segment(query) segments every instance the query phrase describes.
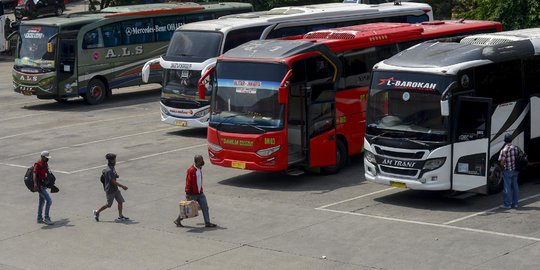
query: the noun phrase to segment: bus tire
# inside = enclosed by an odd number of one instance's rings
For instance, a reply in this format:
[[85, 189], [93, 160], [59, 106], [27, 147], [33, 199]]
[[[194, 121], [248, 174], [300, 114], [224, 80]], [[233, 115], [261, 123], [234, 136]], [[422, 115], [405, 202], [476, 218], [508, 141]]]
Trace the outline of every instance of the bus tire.
[[95, 105], [99, 104], [103, 102], [107, 94], [108, 89], [103, 81], [99, 79], [92, 79], [88, 84], [87, 90], [83, 97], [86, 103], [90, 105]]
[[500, 164], [497, 160], [491, 160], [490, 163], [489, 172], [488, 170], [487, 188], [488, 194], [495, 194], [500, 192], [503, 188], [503, 169]]
[[338, 139], [336, 143], [336, 165], [332, 166], [329, 166], [321, 168], [322, 172], [326, 174], [333, 174], [338, 173], [341, 169], [345, 167], [348, 161], [348, 154], [347, 149], [345, 143], [341, 140]]

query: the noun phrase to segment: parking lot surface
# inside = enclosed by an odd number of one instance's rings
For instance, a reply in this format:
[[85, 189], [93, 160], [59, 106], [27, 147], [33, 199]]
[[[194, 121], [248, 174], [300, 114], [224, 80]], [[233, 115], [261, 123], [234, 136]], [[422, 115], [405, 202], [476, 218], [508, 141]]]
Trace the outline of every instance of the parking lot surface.
[[[540, 180], [536, 172], [531, 172], [528, 180], [522, 183], [520, 209], [500, 209], [502, 194], [486, 196], [463, 194], [452, 196], [437, 192], [426, 192], [397, 189], [366, 182], [363, 176], [362, 157], [353, 157], [349, 166], [337, 175], [305, 174], [297, 177], [274, 173], [251, 172], [212, 166], [207, 158], [205, 129], [182, 129], [160, 123], [158, 84], [113, 91], [114, 96], [103, 104], [95, 106], [84, 105], [82, 98], [63, 103], [25, 96], [12, 92], [10, 68], [13, 62], [0, 62], [0, 146], [0, 171], [3, 186], [0, 190], [0, 269], [540, 269], [540, 219], [538, 212], [540, 205]], [[218, 227], [205, 229], [201, 216], [183, 221], [185, 228], [176, 228], [172, 221], [177, 216], [178, 201], [182, 199], [186, 169], [191, 165], [195, 154], [202, 154], [207, 161], [204, 170], [204, 190], [209, 202], [211, 219]], [[49, 150], [52, 156], [49, 163], [56, 176], [60, 192], [52, 195], [51, 217], [55, 225], [36, 224], [37, 195], [28, 191], [22, 181], [25, 170], [37, 160], [42, 150]], [[122, 193], [126, 200], [124, 212], [132, 221], [115, 224], [116, 206], [102, 213], [100, 222], [93, 221], [92, 210], [106, 203], [99, 177], [106, 164], [105, 155], [109, 151], [118, 154], [117, 170], [121, 181], [130, 188]]]

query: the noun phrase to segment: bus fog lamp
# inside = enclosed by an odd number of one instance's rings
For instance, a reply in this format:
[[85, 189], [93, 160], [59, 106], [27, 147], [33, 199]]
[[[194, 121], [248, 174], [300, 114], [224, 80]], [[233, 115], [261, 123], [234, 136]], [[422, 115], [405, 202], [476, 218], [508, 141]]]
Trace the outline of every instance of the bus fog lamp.
[[425, 170], [434, 170], [442, 166], [447, 158], [443, 157], [442, 158], [438, 158], [432, 159], [427, 160], [423, 168]]
[[260, 156], [264, 157], [269, 156], [278, 151], [279, 149], [280, 151], [280, 147], [279, 145], [277, 146], [265, 149], [258, 150], [256, 153]]
[[224, 149], [220, 146], [209, 142], [208, 144], [211, 150], [215, 152], [219, 152], [223, 150]]
[[365, 155], [366, 160], [371, 163], [374, 164], [376, 164], [376, 160], [374, 154], [371, 152], [366, 150], [364, 155]]

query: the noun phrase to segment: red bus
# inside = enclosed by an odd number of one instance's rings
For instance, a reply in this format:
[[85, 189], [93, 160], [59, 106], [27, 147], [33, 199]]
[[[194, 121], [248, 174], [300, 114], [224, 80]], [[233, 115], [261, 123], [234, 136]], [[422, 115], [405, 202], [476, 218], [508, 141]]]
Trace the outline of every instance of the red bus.
[[[474, 21], [435, 21], [418, 24], [388, 23], [376, 23], [310, 32], [301, 39], [293, 40], [262, 40], [252, 41], [230, 50], [218, 58], [216, 66], [207, 71], [199, 81], [199, 97], [204, 98], [206, 87], [212, 87], [211, 110], [207, 135], [209, 158], [212, 163], [220, 166], [259, 171], [287, 171], [293, 174], [300, 173], [303, 168], [319, 168], [328, 173], [336, 172], [346, 165], [349, 156], [362, 153], [363, 149], [367, 95], [371, 71], [374, 64], [423, 41], [436, 39], [457, 40], [464, 36], [479, 33], [501, 31], [501, 24], [496, 22]], [[210, 74], [215, 74], [211, 83], [206, 79]]]

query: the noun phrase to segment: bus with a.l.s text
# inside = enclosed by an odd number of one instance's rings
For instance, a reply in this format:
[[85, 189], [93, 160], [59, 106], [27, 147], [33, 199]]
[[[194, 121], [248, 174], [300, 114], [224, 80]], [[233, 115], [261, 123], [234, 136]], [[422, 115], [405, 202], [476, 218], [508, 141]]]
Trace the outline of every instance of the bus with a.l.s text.
[[503, 146], [505, 134], [511, 134], [514, 144], [525, 150], [530, 159], [539, 159], [540, 145], [540, 28], [470, 36], [458, 42], [423, 43], [376, 65], [373, 71], [368, 103], [365, 143], [365, 179], [389, 186], [422, 190], [439, 190], [468, 191], [482, 193], [495, 193], [502, 189], [502, 169], [498, 160], [499, 153]]
[[[21, 22], [18, 31], [14, 33], [18, 38], [12, 75], [14, 91], [26, 95], [33, 95], [43, 99], [54, 99], [61, 101], [74, 97], [82, 96], [88, 104], [98, 104], [111, 94], [111, 89], [137, 85], [141, 84], [141, 69], [146, 61], [164, 53], [174, 31], [180, 26], [186, 23], [217, 18], [224, 15], [252, 11], [252, 5], [244, 3], [225, 3], [202, 5], [194, 3], [169, 3], [165, 4], [156, 4], [109, 7], [95, 13], [77, 13], [62, 17], [53, 17]], [[160, 78], [161, 70], [155, 70], [156, 76]], [[160, 79], [151, 82], [161, 83]]]
[[[173, 35], [166, 54], [159, 58], [148, 62], [143, 69], [143, 80], [147, 80], [152, 66], [160, 66], [165, 70], [162, 86], [162, 93], [160, 105], [162, 122], [172, 125], [194, 127], [206, 127], [208, 123], [210, 101], [198, 99], [197, 84], [203, 70], [213, 65], [217, 56], [250, 40], [299, 37], [307, 32], [324, 29], [375, 22], [402, 22], [413, 23], [433, 20], [432, 8], [426, 4], [403, 2], [404, 3], [374, 5], [337, 3], [277, 8], [268, 11], [226, 16], [219, 19], [183, 25]], [[210, 97], [211, 89], [209, 88], [206, 96]]]
[[417, 24], [385, 23], [376, 23], [312, 32], [297, 40], [262, 40], [249, 42], [227, 52], [218, 58], [216, 66], [202, 76], [199, 93], [205, 95], [203, 80], [213, 73], [211, 111], [207, 134], [209, 158], [214, 165], [250, 170], [302, 172], [296, 168], [319, 168], [328, 173], [336, 172], [346, 165], [349, 156], [362, 153], [365, 124], [366, 103], [371, 69], [374, 64], [418, 43], [438, 38], [457, 39], [466, 34], [500, 31], [501, 23], [476, 21], [436, 21]]

